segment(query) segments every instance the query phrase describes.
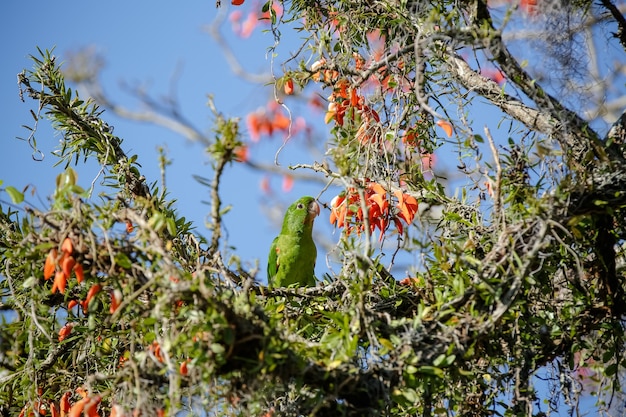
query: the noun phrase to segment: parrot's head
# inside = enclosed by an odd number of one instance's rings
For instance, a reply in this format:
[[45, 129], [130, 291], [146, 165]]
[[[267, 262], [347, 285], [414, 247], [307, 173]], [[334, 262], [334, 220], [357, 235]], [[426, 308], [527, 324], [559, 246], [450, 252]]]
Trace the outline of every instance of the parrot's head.
[[309, 226], [312, 226], [315, 219], [320, 213], [320, 207], [313, 197], [306, 196], [300, 198], [289, 207], [285, 220], [291, 223], [292, 221]]

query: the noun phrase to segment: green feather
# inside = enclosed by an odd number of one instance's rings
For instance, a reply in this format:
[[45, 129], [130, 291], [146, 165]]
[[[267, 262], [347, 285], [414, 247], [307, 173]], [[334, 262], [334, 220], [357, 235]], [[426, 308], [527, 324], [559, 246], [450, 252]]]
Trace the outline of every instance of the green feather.
[[315, 286], [316, 282], [314, 275], [314, 270], [317, 252], [312, 236], [312, 230], [315, 217], [319, 215], [320, 209], [318, 204], [313, 197], [306, 196], [301, 198], [292, 204], [286, 212], [280, 234], [274, 239], [269, 252], [267, 271], [268, 277], [268, 284], [272, 287], [287, 287], [292, 285], [303, 286]]

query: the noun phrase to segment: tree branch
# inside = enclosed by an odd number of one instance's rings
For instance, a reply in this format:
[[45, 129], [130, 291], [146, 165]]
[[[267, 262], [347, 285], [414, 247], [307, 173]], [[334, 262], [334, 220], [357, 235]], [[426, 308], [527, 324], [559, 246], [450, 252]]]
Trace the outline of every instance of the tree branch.
[[626, 51], [626, 20], [624, 17], [612, 1], [608, 0], [601, 0], [601, 4], [609, 11], [617, 23], [618, 25], [618, 31], [614, 35], [620, 42]]

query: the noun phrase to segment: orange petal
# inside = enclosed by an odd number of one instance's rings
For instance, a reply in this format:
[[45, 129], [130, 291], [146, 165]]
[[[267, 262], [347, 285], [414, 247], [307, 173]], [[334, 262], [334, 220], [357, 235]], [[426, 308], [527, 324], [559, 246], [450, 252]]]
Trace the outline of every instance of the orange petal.
[[275, 129], [282, 130], [287, 130], [289, 127], [290, 123], [291, 123], [289, 118], [282, 113], [280, 112], [276, 112], [273, 119], [271, 124]]
[[361, 101], [356, 90], [357, 89], [351, 89], [350, 94], [350, 104], [352, 107], [356, 107], [358, 108], [360, 101]]
[[407, 194], [403, 194], [399, 191], [394, 194], [398, 197], [398, 202], [397, 206], [399, 210], [398, 216], [406, 221], [407, 224], [410, 224], [413, 220], [418, 208], [417, 200], [413, 197]]
[[184, 361], [180, 364], [179, 371], [181, 374], [182, 375], [188, 375], [188, 361]]
[[407, 194], [404, 194], [404, 201], [408, 208], [414, 213], [416, 213], [418, 209], [418, 204], [417, 200], [413, 197]]
[[59, 412], [57, 409], [56, 405], [52, 402], [51, 401], [49, 405], [50, 407], [51, 417], [59, 417]]
[[231, 4], [237, 6], [241, 5], [243, 4], [245, 0], [231, 0]]
[[401, 234], [403, 233], [403, 226], [401, 221], [396, 217], [394, 217], [393, 220], [400, 235]]
[[340, 208], [338, 216], [337, 227], [340, 228], [344, 227], [347, 213], [347, 208], [345, 205]]
[[81, 387], [77, 387], [79, 388], [76, 388], [75, 392], [81, 396], [81, 398], [85, 398], [87, 397], [87, 393], [85, 389]]
[[71, 256], [65, 256], [62, 263], [62, 267], [63, 273], [67, 276], [65, 277], [70, 277], [71, 275], [72, 270], [76, 264], [76, 263], [75, 259]]
[[58, 341], [60, 342], [66, 339], [70, 334], [74, 325], [74, 323], [66, 323], [60, 330], [58, 334]]
[[88, 306], [90, 302], [93, 298], [101, 289], [102, 288], [100, 284], [94, 284], [89, 290], [86, 298], [84, 302], [83, 303], [83, 308], [84, 312], [87, 312]]
[[288, 79], [287, 79], [284, 85], [284, 90], [285, 94], [290, 95], [294, 94], [294, 84], [292, 79], [290, 78]]
[[384, 196], [380, 194], [372, 194], [368, 199], [368, 200], [373, 202], [378, 206], [378, 210], [379, 210], [381, 214], [385, 212], [388, 207], [388, 203]]
[[89, 399], [89, 401], [85, 404], [84, 411], [84, 416], [89, 417], [100, 417], [98, 411], [97, 413], [97, 408], [100, 402], [101, 402], [101, 398], [99, 395]]
[[71, 408], [69, 412], [68, 417], [80, 417], [83, 412], [85, 405], [89, 400], [89, 398], [83, 398], [74, 404]]
[[368, 189], [375, 193], [379, 195], [385, 195], [386, 193], [386, 191], [383, 186], [378, 183], [374, 182], [368, 184]]
[[82, 264], [78, 263], [76, 263], [73, 269], [77, 279], [78, 283], [82, 283], [84, 280], [84, 272]]
[[56, 272], [51, 292], [52, 294], [56, 293], [57, 290], [62, 294], [66, 293], [65, 292], [67, 282], [67, 278], [63, 271], [58, 271]]
[[247, 162], [249, 159], [249, 150], [247, 145], [241, 145], [243, 146], [239, 146], [234, 150], [235, 160], [238, 162]]
[[60, 405], [60, 409], [61, 417], [65, 417], [68, 412], [70, 411], [71, 407], [69, 399], [71, 395], [71, 392], [67, 391], [62, 396], [59, 405]]
[[282, 191], [286, 193], [291, 191], [293, 187], [294, 181], [293, 177], [290, 175], [285, 175], [284, 177], [283, 175], [282, 187]]
[[436, 123], [438, 126], [442, 128], [448, 137], [451, 137], [453, 133], [453, 128], [451, 123], [447, 121], [442, 120], [438, 120]]
[[72, 242], [70, 238], [65, 238], [61, 247], [61, 250], [67, 254], [70, 255], [73, 253], [73, 246]]
[[57, 257], [57, 250], [53, 248], [54, 249], [51, 249], [47, 256], [44, 266], [44, 279], [47, 280], [51, 278], [54, 274], [56, 261]]
[[400, 285], [410, 286], [411, 285], [415, 285], [419, 283], [419, 279], [417, 278], [412, 277], [409, 277], [405, 278], [400, 281], [399, 282]]

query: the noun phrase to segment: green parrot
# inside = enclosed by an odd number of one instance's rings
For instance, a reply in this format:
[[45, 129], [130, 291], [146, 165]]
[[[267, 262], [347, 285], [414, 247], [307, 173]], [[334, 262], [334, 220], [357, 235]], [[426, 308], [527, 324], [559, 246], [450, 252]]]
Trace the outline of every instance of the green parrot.
[[300, 198], [287, 209], [280, 234], [274, 239], [270, 249], [267, 270], [269, 287], [286, 287], [291, 285], [304, 286], [315, 286], [316, 282], [314, 275], [314, 270], [317, 254], [316, 247], [312, 237], [312, 230], [315, 217], [320, 214], [320, 207], [313, 197], [308, 196]]

